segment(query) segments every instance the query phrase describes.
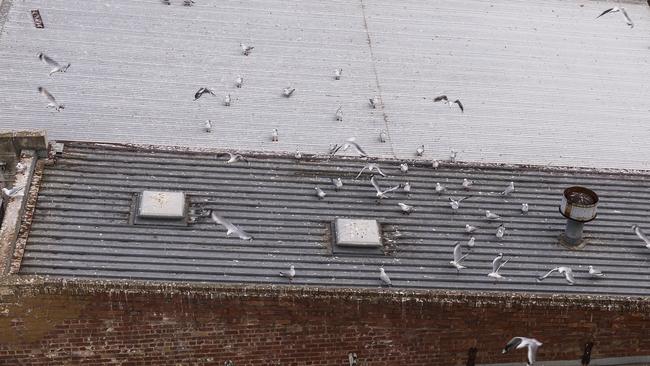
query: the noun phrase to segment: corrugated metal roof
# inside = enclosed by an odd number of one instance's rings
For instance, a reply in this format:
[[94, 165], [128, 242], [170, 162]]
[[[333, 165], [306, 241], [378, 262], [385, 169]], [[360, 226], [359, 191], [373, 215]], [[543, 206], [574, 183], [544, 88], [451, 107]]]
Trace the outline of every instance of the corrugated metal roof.
[[[179, 0], [166, 7], [158, 0], [138, 1], [26, 0], [13, 2], [0, 41], [0, 84], [4, 87], [0, 97], [0, 126], [47, 129], [52, 139], [146, 143], [202, 147], [221, 146], [238, 149], [325, 152], [328, 144], [356, 135], [373, 156], [411, 158], [416, 145], [426, 144], [428, 157], [445, 158], [451, 148], [462, 152], [459, 158], [468, 161], [649, 169], [650, 98], [650, 10], [642, 1], [624, 3], [636, 26], [630, 29], [618, 13], [595, 19], [609, 4], [599, 1], [462, 0], [439, 2], [377, 0], [347, 1], [197, 1], [194, 7], [182, 7]], [[73, 64], [66, 74], [47, 77], [48, 68], [35, 58], [39, 51]], [[36, 93], [37, 86], [45, 86], [67, 108], [59, 113], [46, 110], [44, 98]], [[432, 97], [442, 93], [463, 100], [465, 113], [432, 102]], [[218, 97], [192, 102], [192, 94], [204, 85], [215, 87]], [[35, 29], [29, 12], [40, 8], [46, 28]], [[256, 48], [248, 58], [241, 55], [238, 42], [252, 43]], [[369, 109], [368, 98], [380, 94], [384, 109]], [[203, 120], [211, 118], [218, 133], [202, 134]], [[379, 129], [389, 129], [390, 143], [382, 144], [376, 140]], [[290, 99], [281, 97], [281, 90], [290, 83], [298, 89]], [[235, 98], [231, 107], [221, 106], [221, 97], [228, 91]], [[280, 143], [270, 144], [270, 134], [273, 127], [280, 129]], [[236, 89], [233, 83], [238, 74], [245, 76], [244, 88]], [[336, 82], [332, 76], [335, 67], [344, 68], [343, 78]], [[344, 122], [334, 121], [337, 107], [343, 106]]]
[[[412, 193], [398, 192], [378, 204], [367, 174], [354, 181], [365, 161], [346, 158], [327, 159], [309, 156], [298, 161], [289, 156], [246, 155], [251, 163], [228, 164], [214, 153], [195, 153], [172, 151], [150, 151], [119, 146], [68, 143], [55, 165], [46, 166], [20, 273], [24, 274], [153, 280], [277, 284], [289, 283], [277, 273], [293, 264], [298, 272], [294, 285], [379, 287], [378, 267], [383, 265], [397, 288], [631, 295], [650, 295], [650, 252], [629, 228], [636, 222], [649, 229], [650, 180], [648, 175], [496, 166], [445, 165], [434, 171], [428, 162], [414, 162], [406, 176], [399, 171], [398, 161], [379, 161], [381, 167], [389, 176], [380, 182], [385, 186], [411, 181]], [[255, 237], [251, 242], [225, 236], [225, 230], [206, 218], [189, 227], [147, 227], [128, 224], [135, 194], [145, 189], [184, 191], [194, 207], [214, 208]], [[384, 225], [384, 234], [396, 240], [394, 251], [384, 256], [330, 255], [329, 223], [338, 217], [375, 219]], [[583, 250], [568, 250], [556, 244], [566, 220], [557, 212], [563, 189], [576, 184], [592, 188], [601, 196], [596, 220], [587, 224], [584, 232], [590, 242]], [[454, 241], [466, 242], [465, 223], [477, 226], [476, 245], [465, 261], [468, 268], [458, 273], [449, 263]], [[537, 284], [536, 277], [557, 265], [567, 265], [574, 269], [577, 283], [571, 287], [558, 275]], [[498, 251], [511, 259], [501, 272], [507, 278], [496, 283], [486, 276]], [[478, 181], [455, 215], [448, 204], [448, 196], [465, 196], [461, 184], [463, 177]], [[503, 216], [507, 231], [503, 241], [494, 237], [498, 222], [485, 221], [486, 208]], [[589, 279], [587, 266], [592, 264], [607, 274], [605, 279]], [[413, 214], [405, 216], [395, 203], [404, 201], [417, 207]], [[508, 198], [497, 194], [512, 180], [517, 190]], [[342, 177], [344, 188], [335, 193], [330, 178]], [[449, 191], [439, 196], [433, 191], [436, 181], [446, 186]], [[314, 188], [317, 184], [329, 194], [324, 200], [317, 199]], [[523, 201], [530, 204], [530, 212], [523, 216], [519, 210]]]

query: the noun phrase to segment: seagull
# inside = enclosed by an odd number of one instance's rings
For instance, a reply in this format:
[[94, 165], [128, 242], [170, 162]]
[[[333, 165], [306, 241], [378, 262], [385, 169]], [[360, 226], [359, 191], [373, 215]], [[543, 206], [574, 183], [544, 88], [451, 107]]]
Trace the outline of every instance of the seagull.
[[379, 104], [379, 99], [378, 97], [374, 97], [369, 99], [369, 103], [371, 107], [371, 108], [376, 109], [376, 108]]
[[416, 150], [416, 155], [419, 156], [423, 156], [424, 150], [424, 145], [419, 146]]
[[279, 139], [278, 132], [277, 128], [274, 128], [272, 132], [272, 142], [278, 142]]
[[284, 271], [279, 272], [280, 276], [287, 278], [291, 282], [292, 282], [296, 274], [294, 265], [291, 265], [288, 272], [282, 272]]
[[588, 266], [589, 270], [588, 272], [590, 276], [594, 277], [599, 278], [605, 277], [605, 274], [601, 271], [596, 269], [591, 265]]
[[37, 56], [42, 62], [52, 67], [53, 67], [49, 73], [49, 77], [53, 74], [58, 72], [65, 73], [70, 66], [72, 64], [68, 63], [64, 65], [60, 64], [56, 61], [46, 55], [42, 52], [40, 52]]
[[467, 257], [469, 253], [464, 255], [462, 255], [462, 249], [460, 243], [456, 240], [455, 245], [453, 251], [453, 260], [449, 262], [452, 265], [456, 268], [458, 273], [461, 269], [466, 268], [465, 266], [461, 265], [461, 262]]
[[432, 163], [432, 167], [433, 169], [437, 169], [440, 165], [440, 162], [437, 160], [433, 160]]
[[10, 198], [23, 196], [25, 194], [22, 192], [25, 186], [20, 186], [22, 187], [14, 187], [10, 189], [4, 188], [2, 188], [2, 194], [7, 197]]
[[342, 73], [342, 68], [336, 68], [334, 72], [334, 76], [335, 80], [340, 80]]
[[606, 14], [611, 13], [621, 12], [623, 15], [625, 19], [627, 24], [631, 28], [635, 27], [631, 19], [624, 8], [622, 7], [613, 7], [604, 11], [597, 17], [595, 18], [597, 19]]
[[364, 166], [359, 173], [355, 178], [356, 179], [360, 178], [358, 177], [367, 169], [371, 174], [373, 171], [377, 171], [376, 172], [384, 177], [386, 177], [386, 176], [381, 170], [378, 165], [379, 164], [373, 163], [369, 163], [365, 165]]
[[454, 150], [451, 150], [450, 153], [449, 161], [453, 163], [454, 161], [455, 163], [458, 153], [458, 152]]
[[441, 101], [445, 103], [448, 103], [448, 97], [445, 95], [442, 95], [435, 97], [433, 101], [435, 102], [439, 102]]
[[183, 5], [184, 6], [189, 7], [193, 6], [195, 2], [193, 1], [195, 0], [184, 0]]
[[373, 186], [376, 190], [377, 191], [376, 196], [380, 199], [387, 198], [386, 194], [396, 190], [400, 188], [400, 185], [389, 188], [386, 190], [382, 191], [380, 187], [374, 178], [374, 175], [372, 175], [370, 181]]
[[452, 102], [457, 105], [460, 109], [463, 114], [464, 112], [464, 107], [460, 100], [458, 99], [457, 99]]
[[411, 186], [409, 181], [406, 181], [405, 183], [400, 186], [402, 187], [405, 192], [410, 193], [411, 191]]
[[384, 268], [381, 268], [380, 266], [380, 275], [379, 277], [382, 282], [382, 285], [392, 286], [392, 283], [389, 277], [385, 272]]
[[527, 365], [530, 366], [534, 364], [536, 358], [536, 354], [539, 347], [543, 344], [537, 340], [533, 338], [519, 337], [514, 337], [509, 341], [503, 349], [501, 353], [506, 353], [514, 348], [519, 349], [527, 347], [528, 348], [527, 361]]
[[542, 276], [537, 278], [537, 281], [540, 282], [556, 271], [560, 273], [560, 274], [564, 274], [565, 278], [569, 285], [573, 285], [575, 282], [572, 269], [568, 267], [567, 267], [562, 266], [551, 269], [549, 272]]
[[215, 96], [215, 94], [213, 90], [207, 87], [200, 87], [196, 93], [195, 92], [194, 99], [195, 101], [207, 93], [208, 94]]
[[474, 183], [474, 181], [464, 178], [462, 183], [462, 187], [466, 190], [469, 190], [470, 188]]
[[246, 232], [225, 219], [225, 218], [219, 215], [211, 209], [210, 211], [210, 215], [213, 221], [218, 224], [223, 225], [227, 230], [226, 236], [231, 236], [233, 233], [239, 236], [240, 239], [245, 240], [251, 240], [254, 238]]
[[445, 95], [441, 95], [439, 96], [434, 98], [434, 102], [439, 102], [441, 101], [449, 105], [450, 108], [452, 105], [453, 104], [457, 104], [461, 111], [462, 112], [464, 112], [464, 107], [459, 99], [457, 99], [450, 103], [448, 97]]
[[449, 197], [449, 204], [452, 209], [455, 210], [459, 209], [460, 203], [464, 200], [471, 197], [472, 196], [468, 196], [458, 199], [454, 199], [453, 197]]
[[492, 272], [490, 272], [487, 276], [497, 279], [499, 279], [504, 278], [497, 272], [510, 260], [508, 259], [503, 260], [503, 253], [499, 253], [495, 258], [492, 263]]
[[209, 119], [205, 121], [204, 128], [205, 132], [209, 133], [212, 132], [212, 126], [211, 119], [210, 121]]
[[230, 157], [229, 158], [226, 162], [228, 164], [234, 163], [238, 161], [244, 161], [248, 163], [248, 160], [243, 157], [243, 156], [239, 154], [235, 154], [228, 152], [224, 153], [226, 154]]
[[398, 203], [397, 203], [401, 209], [403, 213], [408, 215], [414, 211], [414, 207], [410, 205], [408, 205], [400, 202]]
[[320, 188], [319, 187], [315, 187], [316, 193], [319, 199], [323, 200], [326, 196], [326, 193]]
[[226, 95], [223, 100], [224, 107], [225, 106], [230, 106], [231, 104], [231, 98], [230, 94], [226, 94]]
[[340, 105], [335, 114], [335, 117], [337, 121], [342, 121], [343, 117], [342, 107]]
[[485, 210], [486, 219], [491, 220], [497, 220], [501, 219], [501, 216], [497, 214], [493, 213], [488, 210]]
[[400, 171], [403, 173], [407, 173], [408, 171], [408, 164], [406, 163], [401, 163], [400, 166]]
[[241, 88], [244, 80], [242, 76], [237, 76], [236, 80], [235, 81], [235, 85], [237, 88]]
[[348, 355], [349, 361], [349, 366], [356, 366], [357, 364], [357, 354], [355, 353], [350, 352]]
[[15, 167], [15, 171], [17, 174], [22, 173], [26, 170], [27, 166], [24, 164], [20, 162], [18, 162]]
[[435, 189], [435, 191], [438, 195], [442, 194], [442, 192], [446, 190], [446, 188], [438, 182], [437, 182], [434, 189]]
[[336, 191], [338, 191], [343, 185], [341, 178], [340, 177], [335, 179], [333, 178], [332, 177], [332, 182], [334, 186]]
[[352, 137], [347, 140], [346, 139], [346, 143], [344, 149], [345, 150], [350, 146], [354, 147], [361, 157], [367, 157], [368, 155], [360, 146], [360, 145], [355, 142], [355, 137]]
[[469, 240], [468, 239], [467, 245], [470, 249], [474, 247], [475, 245], [475, 237], [471, 236]]
[[476, 231], [477, 229], [477, 227], [467, 224], [465, 226], [465, 232], [468, 233], [472, 233]]
[[514, 186], [514, 182], [510, 182], [509, 184], [500, 194], [504, 196], [508, 196], [510, 193], [514, 192], [515, 188]]
[[379, 136], [379, 138], [380, 142], [384, 143], [386, 142], [388, 137], [386, 132], [385, 130], [381, 130]]
[[42, 87], [38, 87], [38, 92], [45, 97], [46, 97], [49, 102], [47, 106], [49, 108], [53, 108], [57, 111], [61, 111], [60, 110], [65, 108], [63, 104], [59, 104], [56, 100], [46, 89]]
[[250, 53], [254, 48], [253, 46], [248, 45], [241, 43], [240, 42], [240, 47], [243, 55], [248, 56]]
[[300, 160], [302, 157], [302, 155], [300, 151], [298, 150], [297, 149], [294, 155], [294, 158]]
[[293, 88], [289, 86], [283, 89], [283, 95], [288, 98], [295, 92], [295, 88]]
[[646, 236], [642, 230], [638, 225], [635, 224], [631, 226], [637, 236], [642, 240], [645, 242], [647, 248], [650, 249], [650, 239]]
[[505, 233], [506, 229], [504, 225], [502, 223], [497, 229], [495, 235], [497, 238], [502, 239]]
[[527, 214], [529, 210], [529, 206], [528, 203], [522, 203], [521, 210], [522, 214]]

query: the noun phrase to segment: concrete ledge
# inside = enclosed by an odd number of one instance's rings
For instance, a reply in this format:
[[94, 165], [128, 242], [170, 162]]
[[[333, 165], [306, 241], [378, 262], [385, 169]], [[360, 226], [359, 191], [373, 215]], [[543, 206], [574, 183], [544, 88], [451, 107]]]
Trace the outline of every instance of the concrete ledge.
[[0, 132], [0, 158], [10, 156], [8, 155], [18, 156], [22, 150], [33, 150], [41, 157], [45, 157], [47, 154], [47, 143], [46, 132], [42, 130], [35, 130], [33, 131], [8, 131]]
[[[608, 358], [592, 359], [588, 366], [614, 366], [618, 365], [625, 366], [645, 366], [650, 365], [650, 356], [632, 356], [630, 357], [618, 357]], [[581, 360], [550, 361], [543, 361], [537, 360], [535, 363], [536, 366], [581, 366]], [[516, 363], [483, 364], [477, 364], [477, 366], [521, 366], [526, 362], [524, 361]], [[522, 357], [525, 358], [525, 351]]]

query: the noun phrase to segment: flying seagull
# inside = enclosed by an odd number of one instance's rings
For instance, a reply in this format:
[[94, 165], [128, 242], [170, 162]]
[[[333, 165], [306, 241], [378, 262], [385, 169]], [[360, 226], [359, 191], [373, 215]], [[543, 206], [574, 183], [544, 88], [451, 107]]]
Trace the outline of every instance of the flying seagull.
[[564, 274], [565, 278], [569, 285], [573, 285], [575, 282], [572, 269], [568, 267], [562, 266], [560, 266], [552, 269], [544, 275], [538, 278], [537, 281], [540, 282], [556, 271], [561, 274]]
[[459, 209], [460, 203], [464, 200], [471, 197], [472, 196], [466, 196], [459, 199], [456, 199], [452, 197], [449, 197], [449, 204], [452, 209], [455, 210]]
[[533, 338], [519, 337], [514, 337], [509, 341], [503, 349], [502, 353], [506, 353], [513, 349], [519, 349], [527, 347], [528, 348], [527, 361], [527, 365], [529, 366], [533, 365], [535, 361], [538, 348], [543, 344], [537, 340]]
[[212, 132], [212, 126], [211, 119], [210, 121], [209, 119], [205, 121], [204, 128], [205, 132], [209, 133]]
[[414, 211], [414, 207], [410, 205], [399, 202], [398, 204], [402, 212], [403, 213], [408, 215]]
[[253, 238], [252, 236], [243, 230], [233, 224], [212, 210], [211, 209], [210, 213], [212, 220], [216, 223], [224, 226], [227, 230], [226, 236], [229, 236], [235, 233], [240, 239], [245, 240], [252, 240]]
[[240, 42], [240, 47], [243, 55], [248, 56], [250, 53], [254, 48], [253, 46], [248, 45], [241, 43]]
[[318, 198], [322, 200], [323, 199], [326, 197], [326, 193], [320, 188], [317, 185], [315, 188], [316, 194], [318, 197]]
[[643, 240], [646, 245], [646, 248], [650, 249], [650, 239], [649, 239], [638, 225], [635, 224], [631, 226], [637, 236], [642, 240]]
[[611, 13], [621, 12], [625, 19], [627, 24], [630, 28], [631, 28], [635, 27], [631, 19], [624, 8], [622, 7], [612, 7], [602, 12], [596, 19], [597, 19], [606, 14]]
[[458, 273], [461, 269], [466, 268], [465, 266], [461, 265], [461, 262], [467, 257], [469, 253], [464, 255], [462, 255], [462, 248], [460, 242], [456, 241], [455, 244], [453, 251], [453, 260], [449, 262], [452, 265], [456, 268]]
[[195, 101], [200, 98], [205, 94], [209, 94], [215, 96], [215, 94], [213, 90], [207, 87], [200, 87], [196, 93], [195, 92], [194, 99]]
[[241, 88], [244, 80], [242, 76], [237, 76], [236, 80], [235, 81], [235, 85], [237, 88]]
[[394, 191], [400, 188], [400, 186], [399, 185], [389, 188], [385, 190], [382, 190], [379, 185], [375, 180], [374, 174], [373, 176], [372, 174], [370, 181], [373, 186], [376, 190], [376, 196], [380, 199], [387, 198], [386, 194]]
[[65, 73], [70, 66], [72, 64], [68, 63], [63, 65], [54, 60], [46, 55], [42, 52], [41, 51], [38, 55], [39, 60], [40, 60], [44, 63], [52, 67], [51, 71], [49, 73], [49, 77], [53, 74], [58, 72]]
[[380, 266], [380, 275], [379, 277], [382, 282], [382, 285], [391, 286], [392, 286], [392, 283], [389, 277], [385, 272], [384, 268], [381, 268]]
[[588, 266], [589, 270], [588, 272], [591, 277], [601, 278], [605, 276], [605, 274], [601, 271], [597, 269], [596, 269], [591, 265]]
[[460, 108], [461, 112], [464, 112], [464, 107], [460, 100], [458, 99], [454, 100], [453, 102], [449, 102], [449, 100], [447, 96], [445, 95], [441, 95], [439, 96], [434, 98], [434, 102], [443, 102], [451, 107], [453, 103], [454, 104], [455, 104]]
[[14, 187], [10, 189], [6, 188], [2, 188], [2, 194], [9, 198], [18, 197], [22, 196], [25, 194], [22, 192], [25, 186], [22, 186], [18, 187]]
[[492, 263], [492, 272], [490, 272], [487, 276], [497, 279], [500, 279], [504, 277], [497, 272], [510, 260], [508, 259], [503, 259], [503, 253], [499, 253], [495, 258]]
[[289, 86], [283, 89], [283, 96], [287, 97], [288, 98], [294, 93], [296, 89]]
[[[346, 141], [346, 145], [354, 147], [361, 157], [367, 157], [368, 155], [360, 146], [359, 144], [355, 142], [355, 138], [353, 137], [352, 137], [347, 140]], [[347, 147], [344, 147], [344, 149], [347, 149]]]
[[289, 269], [289, 271], [285, 272], [281, 271], [280, 273], [279, 271], [280, 276], [287, 278], [291, 282], [292, 282], [296, 274], [294, 265], [291, 265]]
[[340, 80], [342, 73], [342, 68], [339, 68], [335, 69], [334, 73], [334, 77], [336, 80]]
[[243, 157], [243, 156], [239, 154], [235, 154], [228, 152], [224, 153], [226, 154], [230, 157], [229, 158], [226, 162], [228, 164], [234, 163], [238, 161], [244, 161], [248, 163], [248, 160]]
[[356, 179], [360, 178], [358, 177], [367, 169], [371, 174], [373, 171], [377, 171], [376, 172], [384, 177], [386, 177], [386, 174], [384, 174], [376, 163], [369, 163], [365, 165], [364, 166], [359, 173], [355, 178]]
[[46, 89], [42, 87], [38, 87], [38, 92], [46, 98], [49, 102], [47, 106], [49, 108], [53, 108], [57, 111], [61, 111], [60, 110], [65, 108], [63, 104], [59, 104], [56, 100]]

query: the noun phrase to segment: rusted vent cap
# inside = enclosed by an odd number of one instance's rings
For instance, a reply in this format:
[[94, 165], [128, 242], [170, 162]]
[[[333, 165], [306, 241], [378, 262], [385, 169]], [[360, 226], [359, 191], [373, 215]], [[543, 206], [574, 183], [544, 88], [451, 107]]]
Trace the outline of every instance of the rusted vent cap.
[[587, 222], [596, 218], [596, 210], [599, 199], [597, 194], [593, 191], [584, 187], [576, 186], [565, 189], [560, 207], [560, 213], [567, 218], [573, 220], [581, 222]]

